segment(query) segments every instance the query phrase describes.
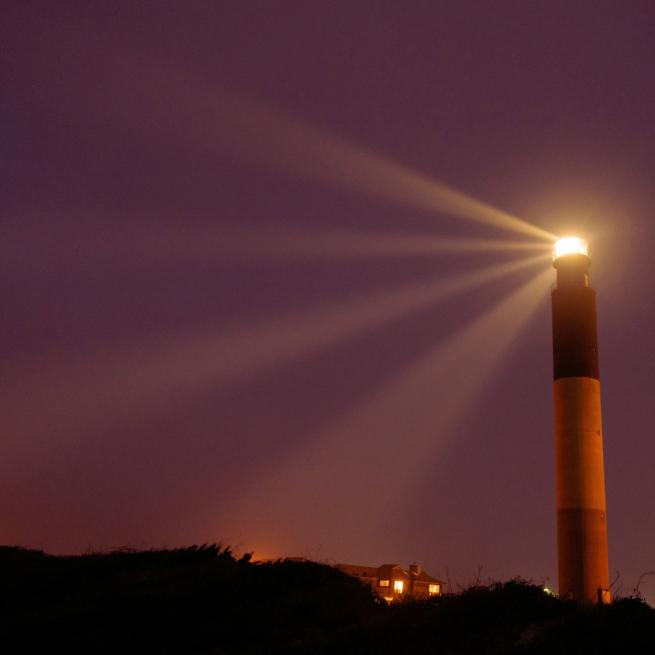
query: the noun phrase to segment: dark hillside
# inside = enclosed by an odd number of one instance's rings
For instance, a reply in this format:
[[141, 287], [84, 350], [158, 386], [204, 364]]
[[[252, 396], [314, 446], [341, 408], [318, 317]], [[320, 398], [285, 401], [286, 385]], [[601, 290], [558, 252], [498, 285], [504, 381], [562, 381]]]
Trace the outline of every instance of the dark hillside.
[[381, 608], [370, 592], [353, 579], [330, 567], [308, 562], [281, 561], [273, 563], [251, 564], [249, 558], [235, 559], [229, 550], [212, 545], [171, 551], [119, 552], [71, 557], [53, 557], [43, 553], [12, 548], [0, 548], [0, 572], [2, 583], [1, 624], [4, 642], [16, 652], [45, 648], [49, 653], [55, 648], [67, 652], [190, 652], [262, 652], [276, 649], [281, 653], [295, 643], [316, 639], [345, 625], [361, 623]]
[[358, 581], [329, 566], [305, 561], [250, 562], [249, 557], [236, 559], [230, 551], [214, 545], [174, 550], [135, 552], [125, 551], [70, 557], [54, 557], [41, 552], [0, 546], [0, 637], [4, 653], [241, 653], [307, 653], [603, 653], [650, 652], [655, 630], [655, 611], [637, 599], [622, 600], [609, 607], [581, 609], [544, 593], [539, 587], [518, 581], [471, 588], [459, 594], [387, 607]]

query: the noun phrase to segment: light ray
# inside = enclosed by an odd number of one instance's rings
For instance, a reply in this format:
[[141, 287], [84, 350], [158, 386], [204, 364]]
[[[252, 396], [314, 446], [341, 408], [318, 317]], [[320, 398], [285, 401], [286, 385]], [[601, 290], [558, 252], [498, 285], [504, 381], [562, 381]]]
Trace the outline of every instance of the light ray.
[[[312, 355], [340, 341], [379, 327], [386, 322], [540, 263], [550, 255], [538, 255], [532, 257], [479, 269], [452, 278], [405, 286], [366, 298], [348, 301], [335, 306], [296, 313], [265, 325], [247, 328], [235, 326], [231, 333], [217, 334], [211, 329], [197, 330], [126, 349], [113, 351], [76, 365], [52, 366], [50, 371], [40, 370], [22, 380], [13, 380], [3, 388], [0, 397], [8, 415], [8, 433], [14, 432], [18, 437], [54, 430], [54, 425], [65, 434], [78, 433], [109, 421], [134, 420], [190, 400], [200, 393], [240, 384], [266, 371]], [[29, 414], [29, 408], [39, 406], [39, 422]], [[26, 393], [30, 396], [27, 406], [22, 396]]]
[[[526, 283], [502, 302], [438, 345], [429, 353], [371, 397], [362, 405], [315, 434], [313, 439], [282, 462], [276, 460], [269, 470], [257, 472], [246, 486], [235, 490], [235, 496], [224, 497], [212, 517], [205, 517], [206, 524], [217, 525], [229, 537], [233, 535], [254, 544], [264, 537], [282, 552], [300, 552], [309, 545], [303, 535], [311, 533], [314, 544], [320, 542], [337, 557], [346, 535], [355, 541], [347, 542], [346, 551], [360, 553], [365, 543], [392, 544], [394, 537], [388, 523], [399, 509], [416, 479], [446, 445], [458, 420], [490, 378], [491, 374], [535, 309], [545, 298], [552, 272], [547, 270]], [[300, 533], [294, 526], [302, 526]]]
[[[379, 155], [373, 154], [299, 120], [295, 120], [261, 102], [249, 100], [172, 67], [138, 66], [134, 60], [125, 59], [124, 66], [132, 72], [128, 81], [122, 77], [115, 82], [122, 87], [121, 96], [138, 97], [145, 105], [148, 119], [145, 123], [138, 117], [140, 125], [163, 132], [184, 146], [215, 154], [228, 154], [244, 161], [267, 165], [275, 169], [285, 169], [295, 175], [343, 187], [429, 211], [442, 212], [458, 217], [552, 242], [556, 236], [526, 221], [471, 197], [424, 174]], [[119, 107], [114, 101], [112, 110], [122, 110], [132, 121], [132, 103], [127, 107]], [[116, 58], [113, 52], [108, 74], [115, 75]]]
[[217, 258], [221, 261], [242, 261], [312, 259], [310, 260], [349, 258], [410, 257], [455, 253], [536, 251], [551, 252], [552, 246], [543, 242], [453, 238], [430, 234], [411, 235], [405, 234], [384, 234], [360, 231], [332, 230], [314, 230], [310, 232], [258, 229], [246, 232], [210, 230], [177, 235], [165, 232], [143, 237], [139, 252], [167, 260], [210, 261]]
[[71, 226], [65, 231], [54, 216], [52, 220], [42, 219], [38, 239], [33, 239], [33, 234], [26, 225], [17, 225], [3, 234], [2, 253], [5, 264], [18, 269], [31, 257], [37, 258], [42, 269], [60, 268], [64, 266], [151, 266], [155, 261], [162, 264], [255, 263], [262, 261], [322, 261], [326, 260], [425, 257], [442, 254], [489, 252], [509, 253], [524, 251], [551, 252], [552, 246], [542, 241], [519, 241], [449, 237], [431, 233], [389, 233], [348, 229], [318, 229], [307, 230], [276, 228], [261, 226], [248, 230], [227, 228], [213, 225], [205, 219], [194, 221], [193, 225], [164, 225], [156, 229], [133, 223], [126, 226], [113, 224], [108, 220], [91, 230], [77, 224]]

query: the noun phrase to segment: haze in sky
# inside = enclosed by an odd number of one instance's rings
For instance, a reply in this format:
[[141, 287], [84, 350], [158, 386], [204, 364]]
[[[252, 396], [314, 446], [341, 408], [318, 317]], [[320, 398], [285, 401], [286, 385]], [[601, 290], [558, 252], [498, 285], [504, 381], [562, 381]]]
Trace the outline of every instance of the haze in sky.
[[[655, 569], [651, 421], [653, 366], [653, 192], [655, 91], [650, 79], [655, 39], [655, 9], [651, 2], [401, 3], [105, 3], [92, 0], [80, 4], [16, 3], [2, 19], [3, 171], [0, 270], [4, 317], [0, 322], [0, 542], [64, 553], [127, 546], [142, 548], [219, 541], [263, 555], [293, 555], [363, 564], [419, 561], [432, 574], [464, 585], [482, 568], [483, 578], [523, 577], [556, 586], [555, 505], [549, 289], [555, 278], [548, 257], [554, 235], [582, 234], [591, 244], [591, 282], [598, 294], [611, 578], [628, 594], [643, 572]], [[645, 578], [640, 590], [655, 601], [655, 580]]]

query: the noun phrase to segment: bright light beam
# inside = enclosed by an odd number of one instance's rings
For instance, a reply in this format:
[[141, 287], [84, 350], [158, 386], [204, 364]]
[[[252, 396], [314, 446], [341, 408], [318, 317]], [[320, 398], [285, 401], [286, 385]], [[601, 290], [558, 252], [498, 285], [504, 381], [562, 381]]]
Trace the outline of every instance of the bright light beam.
[[90, 231], [77, 223], [65, 231], [56, 216], [51, 220], [43, 219], [37, 240], [26, 225], [18, 225], [3, 234], [2, 255], [5, 265], [17, 270], [33, 259], [38, 259], [40, 270], [59, 269], [63, 266], [152, 266], [154, 262], [166, 265], [171, 263], [202, 264], [221, 262], [257, 263], [261, 261], [304, 261], [431, 256], [437, 254], [488, 252], [550, 251], [551, 246], [541, 241], [517, 241], [445, 237], [432, 233], [383, 233], [360, 230], [332, 229], [302, 230], [264, 227], [247, 230], [231, 229], [213, 225], [205, 220], [205, 224], [165, 226], [156, 229], [133, 223], [126, 224], [106, 222]]
[[216, 526], [227, 539], [233, 538], [253, 544], [264, 538], [280, 552], [303, 552], [319, 543], [334, 557], [353, 556], [377, 542], [389, 557], [403, 538], [400, 534], [396, 540], [390, 527], [403, 508], [404, 501], [452, 436], [453, 429], [475, 397], [488, 382], [492, 373], [538, 305], [545, 300], [551, 271], [547, 270], [523, 285], [503, 301], [443, 342], [372, 396], [363, 404], [320, 431], [284, 461], [271, 461], [269, 470], [255, 471], [247, 486], [221, 499], [220, 507], [213, 506], [213, 516], [204, 516], [200, 523]]
[[229, 155], [245, 162], [262, 164], [275, 169], [285, 169], [292, 174], [387, 199], [424, 210], [443, 213], [553, 242], [556, 236], [528, 222], [471, 197], [408, 167], [349, 143], [299, 120], [295, 120], [263, 103], [248, 100], [171, 66], [162, 67], [141, 62], [135, 57], [119, 57], [113, 50], [107, 57], [101, 76], [112, 102], [99, 103], [95, 111], [118, 113], [141, 129], [146, 128], [168, 136], [184, 147], [217, 155]]
[[246, 232], [214, 230], [210, 229], [181, 233], [172, 230], [170, 235], [166, 230], [132, 242], [131, 247], [138, 247], [140, 253], [165, 260], [185, 259], [192, 262], [216, 260], [229, 261], [292, 260], [297, 259], [310, 260], [349, 258], [412, 257], [454, 253], [535, 251], [550, 252], [551, 246], [543, 242], [453, 238], [443, 237], [433, 234], [383, 234], [360, 231], [334, 230], [314, 230], [310, 232], [275, 230], [260, 228]]
[[[351, 300], [329, 308], [297, 313], [258, 327], [242, 328], [236, 325], [230, 333], [218, 335], [211, 329], [189, 333], [105, 354], [90, 362], [84, 361], [75, 366], [53, 366], [49, 372], [41, 368], [23, 379], [13, 380], [2, 389], [0, 400], [6, 419], [6, 434], [14, 434], [16, 442], [28, 436], [32, 439], [48, 434], [48, 443], [57, 444], [56, 433], [64, 434], [66, 439], [112, 421], [133, 421], [190, 400], [200, 393], [240, 384], [274, 367], [288, 364], [409, 313], [537, 264], [550, 256], [546, 254], [479, 269], [452, 278], [411, 285], [363, 299]], [[38, 419], [31, 415], [31, 408], [39, 407]]]

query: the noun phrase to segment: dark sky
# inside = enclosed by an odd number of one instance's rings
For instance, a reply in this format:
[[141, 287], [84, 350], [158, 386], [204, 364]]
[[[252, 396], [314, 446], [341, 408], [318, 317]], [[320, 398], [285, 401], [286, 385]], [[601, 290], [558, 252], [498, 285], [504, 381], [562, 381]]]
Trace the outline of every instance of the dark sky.
[[[469, 220], [453, 208], [425, 205], [408, 179], [421, 175], [556, 234], [581, 233], [592, 243], [592, 283], [598, 292], [611, 576], [629, 593], [642, 572], [655, 569], [653, 362], [655, 203], [655, 5], [651, 2], [101, 2], [13, 3], [0, 20], [2, 142], [0, 456], [0, 541], [59, 552], [219, 541], [266, 556], [284, 554], [365, 564], [419, 561], [432, 573], [462, 584], [475, 578], [524, 576], [556, 587], [549, 288], [555, 271], [517, 299], [511, 294], [549, 267], [546, 261], [436, 303], [413, 301], [425, 284], [444, 285], [532, 254], [508, 248], [474, 253], [446, 247], [454, 240], [534, 241], [534, 237]], [[655, 577], [641, 587], [655, 601]]]

